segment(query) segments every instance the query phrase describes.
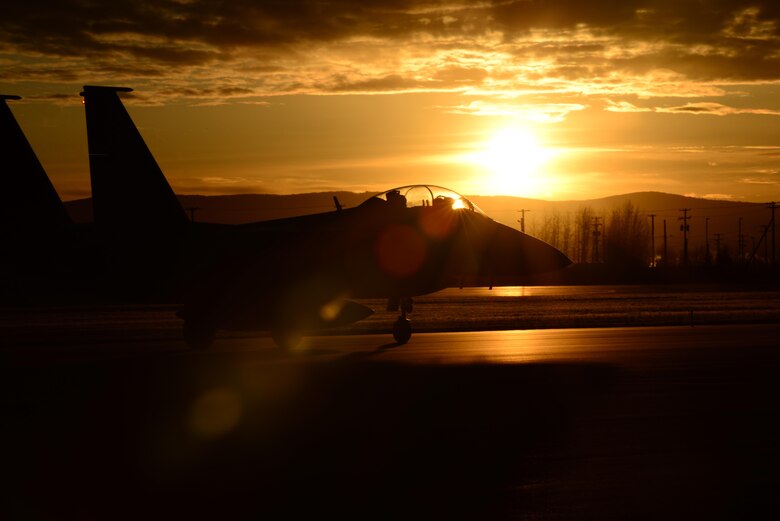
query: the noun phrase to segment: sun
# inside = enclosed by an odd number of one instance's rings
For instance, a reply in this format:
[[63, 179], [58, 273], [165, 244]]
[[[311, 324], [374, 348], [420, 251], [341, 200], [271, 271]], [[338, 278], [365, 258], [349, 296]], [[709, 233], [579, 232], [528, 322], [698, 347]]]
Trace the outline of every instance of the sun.
[[529, 197], [548, 196], [552, 194], [555, 182], [553, 178], [545, 172], [544, 167], [555, 155], [554, 150], [541, 144], [534, 134], [525, 127], [506, 127], [497, 131], [482, 144], [480, 150], [471, 157], [481, 169], [484, 176], [480, 181], [480, 187], [486, 193]]

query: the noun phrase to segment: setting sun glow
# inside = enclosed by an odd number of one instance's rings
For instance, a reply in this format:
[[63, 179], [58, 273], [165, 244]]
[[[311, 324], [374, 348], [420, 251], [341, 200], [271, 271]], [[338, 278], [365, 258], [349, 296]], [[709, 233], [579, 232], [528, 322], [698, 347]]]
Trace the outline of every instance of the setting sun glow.
[[554, 191], [554, 179], [545, 173], [544, 167], [554, 155], [554, 151], [542, 145], [533, 133], [522, 127], [506, 127], [493, 134], [472, 157], [475, 163], [482, 169], [484, 177], [481, 182], [486, 193], [490, 193], [529, 197], [550, 196]]

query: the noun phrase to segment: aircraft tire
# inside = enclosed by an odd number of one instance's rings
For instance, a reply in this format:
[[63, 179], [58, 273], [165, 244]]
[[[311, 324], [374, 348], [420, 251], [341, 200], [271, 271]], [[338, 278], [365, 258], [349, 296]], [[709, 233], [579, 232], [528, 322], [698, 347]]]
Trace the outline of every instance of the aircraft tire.
[[393, 336], [395, 340], [398, 344], [406, 344], [410, 339], [412, 335], [412, 328], [411, 323], [408, 319], [400, 317], [393, 325]]
[[214, 329], [199, 323], [194, 323], [191, 321], [184, 321], [183, 330], [184, 339], [188, 346], [193, 349], [204, 349], [210, 347], [214, 340], [216, 331]]

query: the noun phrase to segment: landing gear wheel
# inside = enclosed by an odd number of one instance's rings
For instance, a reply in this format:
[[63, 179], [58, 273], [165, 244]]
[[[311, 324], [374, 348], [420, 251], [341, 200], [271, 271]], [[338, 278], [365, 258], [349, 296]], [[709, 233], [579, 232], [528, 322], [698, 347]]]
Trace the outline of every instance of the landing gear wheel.
[[185, 320], [183, 327], [183, 334], [186, 344], [193, 349], [204, 349], [210, 347], [214, 340], [216, 331], [214, 329], [206, 325], [188, 320]]
[[412, 329], [411, 322], [404, 317], [399, 317], [397, 321], [393, 324], [393, 336], [395, 340], [398, 344], [406, 344], [410, 340], [412, 333]]

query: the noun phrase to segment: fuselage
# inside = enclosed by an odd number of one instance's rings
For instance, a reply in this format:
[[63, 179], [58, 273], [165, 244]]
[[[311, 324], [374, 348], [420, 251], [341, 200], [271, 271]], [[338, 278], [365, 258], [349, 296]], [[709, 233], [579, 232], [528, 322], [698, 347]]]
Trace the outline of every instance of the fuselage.
[[217, 234], [209, 240], [197, 242], [197, 247], [214, 260], [203, 263], [202, 278], [195, 270], [185, 302], [184, 315], [206, 317], [218, 324], [258, 323], [260, 316], [272, 321], [279, 316], [298, 312], [313, 313], [335, 299], [366, 298], [402, 298], [423, 295], [451, 286], [500, 284], [511, 280], [517, 283], [537, 274], [566, 267], [571, 262], [561, 252], [543, 242], [496, 222], [471, 207], [454, 204], [452, 200], [416, 206], [395, 206], [376, 196], [355, 208], [320, 214], [242, 225], [229, 230], [230, 240]]

